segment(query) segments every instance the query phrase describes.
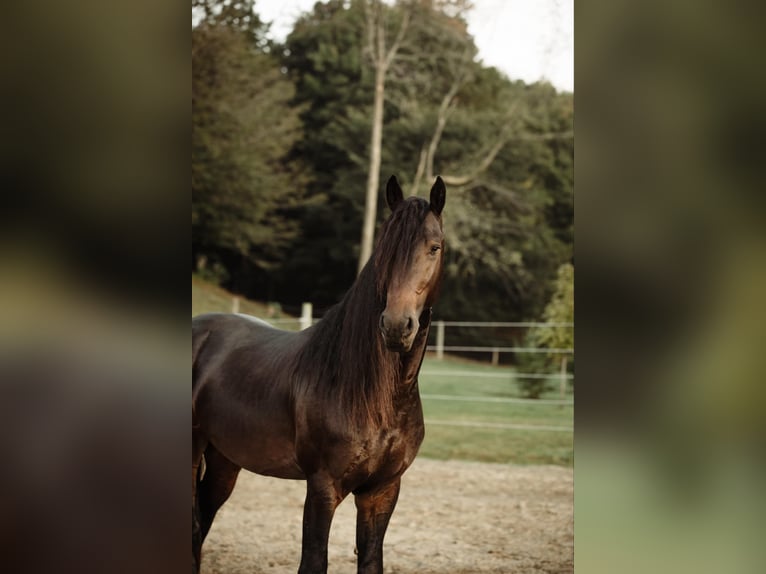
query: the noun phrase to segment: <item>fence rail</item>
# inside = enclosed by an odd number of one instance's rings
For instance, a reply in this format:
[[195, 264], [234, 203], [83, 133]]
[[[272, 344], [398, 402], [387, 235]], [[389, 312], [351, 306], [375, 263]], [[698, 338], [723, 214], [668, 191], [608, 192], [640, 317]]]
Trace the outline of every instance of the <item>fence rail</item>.
[[435, 321], [434, 324], [442, 324], [446, 327], [477, 327], [481, 328], [485, 327], [489, 328], [506, 327], [573, 327], [574, 323], [558, 322], [482, 322], [460, 321]]
[[548, 379], [553, 378], [558, 379], [562, 378], [569, 379], [573, 379], [574, 375], [567, 373], [562, 374], [558, 373], [543, 374], [539, 373], [476, 373], [468, 371], [432, 371], [429, 370], [420, 372], [421, 375], [430, 375], [448, 377], [470, 377], [487, 378], [510, 379]]
[[541, 425], [531, 425], [508, 423], [477, 422], [469, 421], [455, 421], [435, 420], [425, 419], [425, 425], [432, 425], [462, 427], [485, 428], [515, 430], [538, 431], [573, 432], [574, 428], [570, 427]]
[[428, 346], [426, 350], [436, 352], [437, 356], [446, 352], [478, 352], [501, 353], [539, 353], [562, 354], [574, 354], [574, 349], [545, 348], [529, 347], [508, 347], [486, 346], [459, 346], [435, 345], [433, 346]]
[[573, 401], [550, 399], [528, 399], [518, 398], [496, 397], [468, 396], [449, 395], [427, 394], [421, 393], [421, 398], [425, 399], [434, 400], [460, 401], [498, 403], [525, 404], [536, 406], [541, 405], [561, 405], [565, 406], [574, 405]]
[[[566, 373], [566, 360], [575, 353], [573, 348], [547, 348], [508, 346], [491, 346], [447, 345], [445, 341], [445, 331], [447, 327], [454, 328], [574, 328], [574, 323], [552, 322], [534, 322], [518, 321], [514, 322], [492, 321], [488, 322], [468, 321], [434, 321], [436, 344], [427, 346], [427, 351], [434, 353], [437, 359], [444, 359], [444, 352], [473, 353], [491, 353], [491, 363], [495, 365], [499, 364], [499, 353], [539, 353], [561, 355], [561, 371], [550, 373], [487, 373], [455, 370], [423, 370], [420, 375], [471, 379], [487, 378], [513, 380], [518, 379], [551, 379], [560, 381], [561, 399], [533, 399], [468, 395], [464, 396], [422, 393], [421, 398], [426, 401], [458, 401], [486, 403], [514, 404], [547, 407], [557, 406], [562, 407], [574, 405], [574, 400], [563, 400], [566, 383], [574, 379], [574, 375]], [[569, 426], [541, 425], [459, 420], [425, 419], [426, 424], [431, 425], [471, 428], [481, 428], [501, 430], [555, 432], [572, 432], [573, 428]], [[280, 327], [289, 325], [305, 329], [320, 320], [312, 317], [312, 305], [304, 302], [300, 318], [281, 318], [267, 319], [269, 323]], [[235, 298], [232, 305], [232, 312], [239, 312], [239, 301]]]

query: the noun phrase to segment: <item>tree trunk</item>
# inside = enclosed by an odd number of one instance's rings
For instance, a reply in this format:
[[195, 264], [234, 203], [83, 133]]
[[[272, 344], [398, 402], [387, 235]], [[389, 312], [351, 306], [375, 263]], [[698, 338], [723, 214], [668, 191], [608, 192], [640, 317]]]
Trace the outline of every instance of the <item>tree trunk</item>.
[[377, 203], [381, 160], [383, 113], [385, 79], [386, 71], [384, 66], [380, 65], [376, 67], [372, 132], [370, 144], [370, 160], [367, 186], [364, 221], [362, 233], [360, 254], [358, 265], [359, 274], [371, 255], [374, 235], [377, 207]]
[[384, 7], [380, 0], [364, 3], [366, 18], [367, 47], [375, 73], [375, 87], [369, 168], [364, 221], [358, 267], [358, 274], [370, 258], [374, 238], [381, 159], [382, 137], [386, 75], [406, 34], [412, 12], [412, 7], [404, 11], [396, 37], [388, 50], [386, 44], [386, 31]]

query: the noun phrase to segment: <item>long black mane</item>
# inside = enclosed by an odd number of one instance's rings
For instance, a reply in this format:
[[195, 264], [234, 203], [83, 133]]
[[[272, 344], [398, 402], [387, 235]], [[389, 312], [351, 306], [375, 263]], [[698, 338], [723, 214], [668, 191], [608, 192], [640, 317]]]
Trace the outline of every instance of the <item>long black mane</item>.
[[429, 210], [429, 203], [424, 199], [412, 197], [400, 203], [382, 227], [372, 255], [355, 282], [340, 302], [329, 310], [321, 321], [312, 328], [311, 337], [300, 354], [296, 366], [296, 375], [302, 386], [301, 392], [308, 393], [323, 399], [323, 406], [336, 405], [340, 410], [340, 415], [357, 425], [390, 424], [394, 416], [393, 400], [401, 377], [401, 355], [387, 349], [380, 334], [378, 324], [380, 315], [386, 305], [387, 290], [392, 278], [408, 269], [414, 248], [424, 237], [424, 222]]

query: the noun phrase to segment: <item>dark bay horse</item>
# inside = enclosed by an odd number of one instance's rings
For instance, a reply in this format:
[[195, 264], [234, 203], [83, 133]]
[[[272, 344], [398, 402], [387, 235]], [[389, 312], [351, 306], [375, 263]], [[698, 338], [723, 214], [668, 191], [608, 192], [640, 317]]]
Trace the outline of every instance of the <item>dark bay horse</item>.
[[395, 176], [387, 182], [386, 199], [392, 213], [382, 228], [372, 256], [347, 294], [316, 325], [297, 333], [278, 330], [259, 320], [241, 315], [209, 314], [193, 318], [192, 491], [193, 520], [192, 527], [193, 571], [199, 571], [201, 545], [219, 508], [231, 494], [241, 468], [260, 474], [307, 481], [299, 573], [326, 573], [328, 536], [335, 508], [350, 493], [354, 493], [357, 510], [356, 542], [359, 573], [383, 573], [382, 541], [398, 497], [401, 476], [412, 463], [425, 434], [417, 377], [425, 352], [432, 308], [441, 280], [444, 240], [441, 215], [447, 191], [440, 177], [430, 191], [430, 202], [413, 196], [405, 200]]

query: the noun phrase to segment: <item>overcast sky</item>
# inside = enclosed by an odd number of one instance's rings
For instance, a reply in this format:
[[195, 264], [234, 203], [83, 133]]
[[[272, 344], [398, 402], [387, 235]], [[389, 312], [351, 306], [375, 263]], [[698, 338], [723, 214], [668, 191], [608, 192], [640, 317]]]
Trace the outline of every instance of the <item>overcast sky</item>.
[[[574, 76], [573, 45], [573, 0], [474, 0], [474, 7], [468, 17], [469, 31], [474, 37], [479, 50], [479, 56], [486, 65], [495, 66], [503, 71], [512, 79], [521, 79], [529, 83], [545, 78], [560, 90], [573, 91]], [[262, 19], [273, 22], [271, 30], [276, 38], [283, 39], [299, 14], [312, 8], [316, 0], [256, 0], [256, 9]]]

